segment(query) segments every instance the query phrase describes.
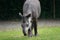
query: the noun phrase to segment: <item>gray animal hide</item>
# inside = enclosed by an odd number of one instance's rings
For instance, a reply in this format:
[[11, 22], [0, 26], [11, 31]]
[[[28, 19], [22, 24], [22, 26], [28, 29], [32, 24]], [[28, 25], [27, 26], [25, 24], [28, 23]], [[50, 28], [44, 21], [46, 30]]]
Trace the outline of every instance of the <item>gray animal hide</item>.
[[38, 18], [39, 17], [41, 12], [41, 8], [39, 0], [26, 0], [23, 6], [23, 16], [26, 16], [30, 14], [32, 15], [32, 17]]

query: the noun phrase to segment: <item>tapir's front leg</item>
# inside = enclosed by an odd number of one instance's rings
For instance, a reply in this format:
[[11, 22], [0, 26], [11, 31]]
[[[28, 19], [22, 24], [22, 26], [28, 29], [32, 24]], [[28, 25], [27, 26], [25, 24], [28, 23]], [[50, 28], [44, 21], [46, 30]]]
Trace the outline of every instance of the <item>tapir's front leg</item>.
[[37, 36], [37, 23], [35, 21], [34, 25], [35, 23], [34, 28], [35, 36]]
[[36, 37], [37, 35], [37, 19], [35, 18], [33, 18], [33, 24], [35, 35]]
[[31, 37], [32, 37], [32, 30], [30, 29], [28, 29], [28, 36]]

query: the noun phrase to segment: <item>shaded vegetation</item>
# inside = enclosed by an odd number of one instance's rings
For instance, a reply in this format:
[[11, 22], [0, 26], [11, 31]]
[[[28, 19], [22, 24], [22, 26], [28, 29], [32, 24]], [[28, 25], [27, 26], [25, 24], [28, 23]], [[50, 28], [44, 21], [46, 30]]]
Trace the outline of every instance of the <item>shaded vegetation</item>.
[[[18, 13], [21, 12], [22, 14], [22, 8], [25, 1], [26, 0], [0, 0], [0, 20], [7, 20], [16, 19], [20, 19], [21, 18]], [[52, 18], [53, 19], [54, 18], [53, 14], [54, 16], [53, 11], [53, 0], [40, 0], [41, 4], [41, 8], [42, 10], [40, 18], [43, 18], [47, 19], [50, 18], [48, 19]], [[55, 17], [58, 18], [60, 18], [59, 12], [60, 13], [59, 11], [60, 7], [60, 2], [59, 4], [60, 0], [56, 0], [56, 8], [55, 6], [56, 10]]]

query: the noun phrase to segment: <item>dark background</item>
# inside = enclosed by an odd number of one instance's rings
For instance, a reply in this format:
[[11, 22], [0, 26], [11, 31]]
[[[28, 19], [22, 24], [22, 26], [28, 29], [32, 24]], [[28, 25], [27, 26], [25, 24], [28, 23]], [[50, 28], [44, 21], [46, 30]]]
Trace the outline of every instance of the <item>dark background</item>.
[[[23, 13], [22, 12], [23, 5], [25, 1], [26, 0], [0, 0], [0, 20], [16, 20], [16, 19], [20, 20], [21, 18], [21, 16], [19, 16], [19, 12]], [[60, 7], [60, 0], [40, 0], [41, 4], [41, 8], [42, 12], [41, 10], [41, 14], [39, 18], [40, 19], [60, 19], [60, 9], [59, 11]]]

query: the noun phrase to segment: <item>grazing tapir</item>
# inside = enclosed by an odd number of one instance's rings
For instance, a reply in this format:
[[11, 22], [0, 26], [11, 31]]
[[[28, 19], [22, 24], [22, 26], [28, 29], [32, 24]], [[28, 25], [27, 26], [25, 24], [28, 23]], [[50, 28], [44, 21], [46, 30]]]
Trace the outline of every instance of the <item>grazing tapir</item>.
[[23, 6], [23, 15], [20, 13], [18, 14], [22, 16], [22, 26], [21, 24], [24, 36], [28, 35], [29, 36], [31, 37], [32, 35], [32, 29], [34, 28], [35, 37], [37, 34], [37, 20], [39, 16], [41, 13], [41, 8], [39, 0], [26, 0]]

